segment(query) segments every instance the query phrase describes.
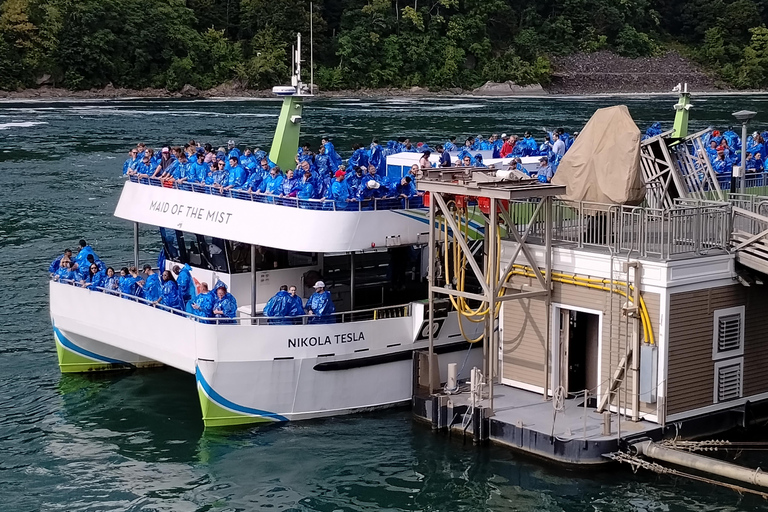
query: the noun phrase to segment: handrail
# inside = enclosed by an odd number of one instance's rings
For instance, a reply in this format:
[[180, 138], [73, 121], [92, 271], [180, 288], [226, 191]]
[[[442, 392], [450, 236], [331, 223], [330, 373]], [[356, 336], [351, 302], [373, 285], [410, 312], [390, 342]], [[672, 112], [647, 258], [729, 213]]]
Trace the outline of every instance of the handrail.
[[422, 195], [409, 198], [392, 197], [388, 198], [374, 198], [361, 201], [354, 199], [348, 201], [345, 208], [337, 208], [336, 201], [332, 199], [300, 199], [296, 197], [280, 196], [273, 194], [232, 189], [226, 190], [221, 187], [193, 182], [180, 182], [150, 177], [139, 177], [135, 175], [128, 175], [129, 181], [140, 184], [193, 192], [237, 199], [266, 204], [273, 204], [297, 208], [313, 210], [346, 211], [375, 211], [413, 209], [420, 209], [424, 207]]
[[308, 315], [303, 315], [276, 317], [241, 315], [234, 318], [201, 317], [179, 309], [173, 308], [133, 295], [124, 293], [119, 290], [112, 290], [96, 286], [84, 286], [81, 281], [66, 279], [58, 279], [52, 276], [53, 281], [120, 297], [170, 312], [177, 315], [186, 317], [191, 320], [208, 324], [223, 325], [243, 324], [256, 325], [300, 325], [316, 323], [347, 323], [397, 317], [410, 317], [412, 312], [410, 303], [358, 310], [339, 312], [324, 316]]

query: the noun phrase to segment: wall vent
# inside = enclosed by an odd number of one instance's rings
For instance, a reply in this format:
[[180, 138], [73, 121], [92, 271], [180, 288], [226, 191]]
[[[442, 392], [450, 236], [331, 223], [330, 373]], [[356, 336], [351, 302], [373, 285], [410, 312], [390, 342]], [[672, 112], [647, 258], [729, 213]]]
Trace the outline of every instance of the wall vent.
[[743, 358], [735, 358], [715, 363], [714, 402], [718, 403], [737, 399], [743, 397]]
[[713, 359], [717, 360], [741, 356], [744, 354], [744, 306], [730, 308], [726, 308], [714, 311], [713, 340]]

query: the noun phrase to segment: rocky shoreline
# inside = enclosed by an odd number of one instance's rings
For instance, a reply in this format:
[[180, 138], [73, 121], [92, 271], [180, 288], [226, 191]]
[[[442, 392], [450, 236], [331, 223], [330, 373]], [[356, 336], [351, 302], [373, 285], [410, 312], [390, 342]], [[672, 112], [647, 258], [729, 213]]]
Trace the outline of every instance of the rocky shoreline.
[[[544, 86], [536, 85], [521, 87], [511, 82], [497, 83], [489, 82], [473, 90], [451, 88], [437, 91], [419, 87], [400, 89], [394, 88], [327, 91], [319, 91], [316, 96], [330, 98], [348, 98], [452, 96], [480, 96], [513, 97], [549, 95], [571, 95], [668, 93], [677, 83], [687, 82], [690, 90], [698, 92], [726, 92], [731, 90], [691, 61], [672, 51], [660, 57], [629, 59], [607, 52], [598, 52], [589, 54], [577, 54], [552, 59], [554, 70], [551, 83]], [[208, 98], [274, 98], [271, 90], [249, 89], [238, 83], [232, 82], [206, 90], [200, 90], [188, 85], [181, 90], [172, 92], [165, 89], [137, 89], [115, 88], [110, 84], [104, 88], [78, 91], [48, 86], [17, 91], [0, 91], [0, 99], [11, 100], [169, 98], [203, 99]]]

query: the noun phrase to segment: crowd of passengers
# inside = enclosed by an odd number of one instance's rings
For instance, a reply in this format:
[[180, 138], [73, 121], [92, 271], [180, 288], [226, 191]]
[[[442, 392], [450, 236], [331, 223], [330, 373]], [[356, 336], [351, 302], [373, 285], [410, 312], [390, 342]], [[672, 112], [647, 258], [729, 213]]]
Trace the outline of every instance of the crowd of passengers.
[[[77, 255], [68, 248], [50, 264], [49, 269], [52, 279], [106, 293], [118, 295], [130, 300], [141, 299], [153, 306], [161, 305], [177, 312], [185, 311], [203, 319], [222, 319], [217, 323], [227, 323], [236, 317], [238, 307], [235, 297], [228, 292], [226, 284], [218, 280], [211, 291], [207, 283], [195, 281], [191, 274], [191, 268], [187, 263], [183, 267], [175, 264], [171, 270], [166, 270], [161, 273], [153, 269], [151, 265], [145, 263], [140, 274], [136, 266], [122, 267], [119, 274], [101, 260], [91, 246], [81, 238]], [[317, 281], [314, 286], [315, 291], [303, 305], [301, 298], [295, 294], [296, 286], [281, 286], [279, 291], [267, 304], [264, 310], [264, 316], [277, 317], [272, 323], [293, 323], [282, 318], [303, 315], [313, 315], [309, 323], [327, 323], [331, 321], [335, 308], [323, 281]]]
[[[345, 162], [336, 151], [332, 142], [327, 138], [322, 139], [321, 144], [314, 152], [308, 143], [298, 149], [295, 168], [284, 170], [271, 161], [264, 150], [247, 147], [241, 151], [231, 139], [225, 147], [217, 148], [191, 140], [182, 147], [164, 147], [158, 152], [142, 143], [131, 149], [123, 167], [123, 174], [143, 178], [155, 178], [165, 182], [204, 184], [222, 193], [230, 191], [303, 199], [332, 200], [342, 209], [351, 202], [382, 198], [412, 198], [420, 195], [416, 182], [419, 168], [431, 167], [430, 156], [435, 153], [440, 155], [438, 167], [459, 166], [486, 167], [481, 151], [490, 150], [495, 158], [516, 158], [514, 162], [518, 169], [529, 174], [522, 166], [521, 157], [540, 156], [540, 169], [534, 174], [541, 181], [550, 181], [560, 159], [574, 140], [562, 128], [547, 133], [541, 142], [537, 142], [528, 131], [522, 137], [492, 134], [487, 140], [481, 136], [467, 138], [462, 145], [457, 145], [455, 136], [433, 148], [422, 142], [413, 144], [407, 139], [389, 141], [385, 148], [375, 140], [366, 148], [358, 144], [353, 145], [351, 155]], [[386, 177], [386, 156], [404, 152], [413, 152], [422, 154], [418, 164], [414, 164], [407, 175], [393, 180]], [[453, 164], [450, 152], [459, 153]]]
[[[741, 166], [742, 139], [731, 127], [726, 130], [722, 131], [718, 129], [711, 130], [702, 136], [702, 139], [713, 169], [719, 176], [730, 177], [734, 166]], [[768, 148], [768, 131], [760, 132], [755, 131], [746, 138], [746, 172], [753, 174], [765, 172], [766, 168], [765, 159]], [[647, 129], [644, 139], [660, 135], [663, 131], [661, 125], [657, 122]]]

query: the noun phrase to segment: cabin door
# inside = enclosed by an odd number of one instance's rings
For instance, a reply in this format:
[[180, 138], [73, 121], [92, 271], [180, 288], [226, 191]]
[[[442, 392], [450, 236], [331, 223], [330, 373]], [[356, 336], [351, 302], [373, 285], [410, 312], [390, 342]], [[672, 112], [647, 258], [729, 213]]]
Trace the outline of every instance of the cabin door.
[[581, 310], [567, 309], [562, 307], [555, 309], [558, 313], [559, 326], [555, 348], [557, 352], [553, 354], [557, 362], [553, 367], [553, 379], [555, 388], [562, 386], [565, 392], [569, 395], [580, 393], [587, 388], [594, 397], [599, 375], [598, 362], [600, 319], [599, 313]]

